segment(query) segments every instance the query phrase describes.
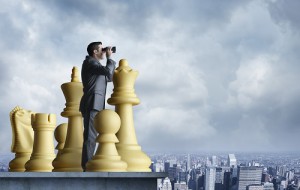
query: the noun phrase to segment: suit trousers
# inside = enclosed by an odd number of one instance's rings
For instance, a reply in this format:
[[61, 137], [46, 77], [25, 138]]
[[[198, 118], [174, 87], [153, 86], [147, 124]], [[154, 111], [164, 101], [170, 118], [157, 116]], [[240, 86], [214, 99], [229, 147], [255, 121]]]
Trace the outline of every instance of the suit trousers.
[[96, 144], [96, 142], [97, 132], [94, 126], [94, 119], [96, 115], [99, 111], [97, 110], [92, 110], [83, 115], [84, 121], [84, 139], [82, 151], [82, 162], [81, 164], [84, 171], [85, 171], [87, 162], [92, 159], [95, 150]]

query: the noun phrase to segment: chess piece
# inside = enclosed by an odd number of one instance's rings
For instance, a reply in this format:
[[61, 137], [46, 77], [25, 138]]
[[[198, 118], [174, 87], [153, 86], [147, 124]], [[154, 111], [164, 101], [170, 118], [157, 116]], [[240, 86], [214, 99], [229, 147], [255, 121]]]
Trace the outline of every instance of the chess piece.
[[32, 152], [33, 144], [33, 138], [34, 132], [31, 125], [31, 115], [34, 114], [32, 111], [26, 110], [18, 106], [16, 106], [10, 113], [10, 118], [12, 130], [12, 140], [11, 151], [15, 153], [15, 158], [9, 162], [9, 171], [12, 172], [24, 172], [25, 170], [25, 164], [30, 158]]
[[96, 140], [99, 142], [98, 150], [92, 160], [88, 161], [86, 165], [86, 171], [101, 172], [99, 171], [106, 172], [119, 172], [126, 171], [127, 165], [124, 161], [122, 161], [120, 156], [119, 156], [116, 148], [115, 143], [119, 142], [115, 134], [119, 130], [121, 122], [118, 114], [111, 110], [103, 110], [95, 116], [94, 122], [95, 128], [99, 134]]
[[68, 123], [66, 141], [63, 149], [60, 156], [54, 160], [53, 164], [55, 173], [56, 172], [71, 171], [76, 172], [83, 171], [81, 164], [82, 151], [83, 139], [83, 127], [82, 116], [79, 110], [79, 106], [81, 98], [83, 94], [83, 88], [82, 84], [79, 79], [78, 69], [73, 66], [71, 78], [71, 82], [65, 83], [61, 86], [63, 92], [66, 100], [66, 107], [61, 114], [61, 116], [68, 118]]
[[55, 158], [53, 133], [56, 125], [56, 118], [55, 114], [35, 113], [37, 114], [32, 114], [32, 125], [34, 132], [34, 140], [33, 151], [29, 161], [25, 164], [26, 172], [51, 172], [53, 168], [52, 163], [53, 159]]
[[57, 153], [57, 157], [60, 156], [64, 147], [67, 133], [67, 128], [68, 124], [66, 123], [62, 123], [64, 124], [61, 124], [55, 129], [54, 134], [55, 138], [58, 143], [55, 149], [59, 150], [58, 151]]
[[128, 164], [127, 171], [136, 172], [150, 172], [151, 159], [143, 152], [137, 142], [134, 125], [133, 117], [133, 113], [132, 106], [137, 105], [141, 102], [137, 97], [134, 91], [134, 83], [137, 76], [138, 72], [133, 70], [128, 66], [128, 62], [123, 58], [119, 63], [119, 67], [115, 71], [113, 78], [114, 89], [110, 99], [109, 97], [108, 101], [109, 105], [115, 105], [115, 110], [119, 115], [121, 119], [121, 126], [119, 131], [117, 134], [119, 141], [116, 145], [118, 152], [122, 159]]

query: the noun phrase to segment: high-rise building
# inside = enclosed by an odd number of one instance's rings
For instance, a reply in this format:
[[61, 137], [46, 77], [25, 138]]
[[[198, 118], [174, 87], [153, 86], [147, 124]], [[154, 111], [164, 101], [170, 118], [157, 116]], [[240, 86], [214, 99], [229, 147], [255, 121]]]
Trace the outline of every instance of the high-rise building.
[[287, 170], [288, 170], [286, 165], [281, 166], [277, 167], [277, 171], [278, 175], [284, 177]]
[[154, 172], [155, 172], [154, 166], [154, 162], [152, 160], [150, 167], [151, 171]]
[[175, 183], [174, 186], [174, 190], [188, 190], [187, 184], [185, 182], [181, 182], [179, 183]]
[[223, 190], [230, 190], [231, 184], [231, 172], [229, 171], [225, 171], [224, 174], [224, 183], [223, 188], [224, 186]]
[[213, 157], [212, 155], [211, 164], [214, 168], [215, 167], [218, 165], [217, 162], [217, 156], [214, 155]]
[[167, 172], [168, 172], [168, 171], [170, 167], [170, 162], [166, 161], [164, 164], [164, 171]]
[[276, 168], [270, 167], [267, 168], [267, 173], [274, 177], [275, 175], [276, 177], [277, 173]]
[[176, 166], [173, 166], [177, 164], [177, 160], [175, 159], [171, 159], [170, 161], [169, 159], [170, 167], [174, 167]]
[[[230, 168], [228, 167], [217, 167], [216, 170], [215, 186], [215, 190], [223, 190], [224, 188], [225, 183], [224, 182], [224, 174], [225, 172], [229, 172], [230, 170]], [[229, 183], [228, 181], [226, 185]], [[230, 175], [229, 176], [230, 178]]]
[[264, 190], [263, 185], [255, 184], [251, 185], [248, 185], [246, 188], [246, 190]]
[[197, 181], [197, 189], [200, 190], [204, 190], [205, 184], [204, 185], [205, 181], [205, 176], [201, 174], [198, 178]]
[[263, 189], [266, 190], [274, 190], [274, 184], [272, 183], [266, 182], [265, 184], [264, 182]]
[[270, 180], [270, 175], [267, 173], [263, 172], [262, 177], [261, 183], [262, 182], [269, 182]]
[[216, 170], [215, 185], [215, 190], [222, 190], [223, 188], [222, 189], [223, 183], [223, 176], [224, 174], [221, 167], [217, 167]]
[[181, 182], [185, 182], [186, 184], [187, 180], [187, 176], [186, 172], [182, 171], [179, 171], [178, 176], [178, 182], [180, 183]]
[[246, 187], [249, 185], [260, 185], [261, 183], [262, 174], [263, 168], [261, 167], [254, 167], [238, 166], [238, 190], [246, 190]]
[[175, 167], [169, 167], [168, 172], [168, 176], [171, 182], [172, 181], [177, 180], [177, 168]]
[[164, 165], [163, 167], [162, 163], [158, 162], [156, 163], [154, 163], [151, 169], [152, 169], [152, 172], [162, 172], [164, 169]]
[[166, 177], [163, 182], [163, 184], [161, 190], [172, 190], [172, 187], [170, 179], [167, 177]]
[[216, 172], [216, 168], [214, 167], [206, 167], [205, 172], [205, 190], [214, 190], [215, 188], [215, 182]]
[[188, 185], [188, 189], [191, 190], [197, 190], [197, 176], [196, 171], [195, 169], [191, 169], [189, 173], [189, 177], [190, 176], [188, 180], [188, 184], [186, 185]]
[[208, 167], [212, 166], [211, 165], [211, 161], [208, 156], [206, 159], [206, 161], [205, 165]]
[[191, 169], [191, 161], [190, 154], [188, 154], [187, 157], [187, 166], [186, 167], [187, 171]]
[[231, 167], [237, 167], [237, 162], [236, 158], [234, 154], [229, 154], [228, 157], [228, 166]]

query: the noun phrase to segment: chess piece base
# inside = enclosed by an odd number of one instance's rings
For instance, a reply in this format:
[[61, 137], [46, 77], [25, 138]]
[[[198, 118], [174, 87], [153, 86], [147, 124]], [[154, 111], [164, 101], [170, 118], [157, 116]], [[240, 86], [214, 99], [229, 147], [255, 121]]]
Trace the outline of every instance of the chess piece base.
[[25, 170], [25, 166], [26, 162], [30, 159], [31, 153], [17, 153], [16, 152], [15, 157], [11, 162], [10, 160], [9, 167], [9, 171], [12, 172], [24, 172]]
[[89, 161], [86, 166], [86, 171], [95, 172], [126, 172], [127, 165], [126, 162], [122, 161], [120, 156], [113, 156], [109, 155], [111, 156], [106, 156], [107, 158], [102, 157], [104, 156], [96, 156], [92, 159], [94, 160]]
[[55, 154], [51, 155], [48, 155], [47, 158], [41, 158], [43, 157], [36, 155], [38, 156], [33, 156], [25, 165], [26, 171], [24, 172], [51, 172], [53, 168], [52, 163], [53, 159], [55, 158]]
[[116, 144], [116, 145], [118, 152], [124, 162], [125, 161], [127, 164], [127, 171], [130, 172], [151, 172], [151, 170], [149, 167], [151, 164], [151, 159], [142, 151], [140, 146], [136, 145], [118, 144]]
[[[69, 171], [78, 172], [82, 172], [83, 170], [81, 166], [82, 149], [76, 149], [72, 148], [70, 149], [63, 149], [63, 150], [62, 154], [53, 161], [53, 165], [54, 167], [53, 172], [64, 172]], [[75, 159], [76, 158], [78, 159]]]

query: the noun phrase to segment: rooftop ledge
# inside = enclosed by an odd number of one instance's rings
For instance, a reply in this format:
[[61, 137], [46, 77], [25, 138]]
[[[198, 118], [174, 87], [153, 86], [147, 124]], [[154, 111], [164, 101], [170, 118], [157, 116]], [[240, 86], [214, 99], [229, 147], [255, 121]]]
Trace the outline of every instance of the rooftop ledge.
[[41, 186], [43, 190], [63, 189], [64, 190], [80, 190], [84, 189], [95, 190], [140, 190], [153, 190], [157, 189], [157, 179], [167, 177], [167, 173], [161, 172], [0, 172], [0, 188], [4, 187], [5, 190], [41, 190]]
[[163, 172], [0, 172], [0, 177], [3, 178], [19, 178], [17, 177], [24, 178], [163, 178], [167, 177], [167, 173]]

